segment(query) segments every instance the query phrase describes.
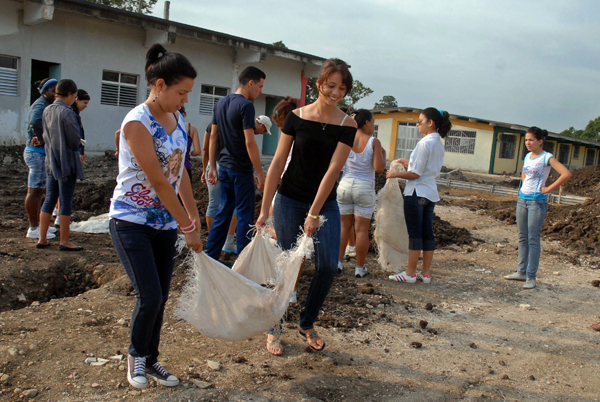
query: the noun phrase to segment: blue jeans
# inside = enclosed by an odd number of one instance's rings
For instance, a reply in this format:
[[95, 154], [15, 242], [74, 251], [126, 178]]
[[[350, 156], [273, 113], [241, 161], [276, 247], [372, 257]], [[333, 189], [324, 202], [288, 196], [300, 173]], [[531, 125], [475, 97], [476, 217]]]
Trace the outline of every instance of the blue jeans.
[[46, 188], [46, 177], [45, 154], [40, 152], [32, 151], [26, 149], [23, 154], [25, 162], [29, 169], [28, 182], [28, 188]]
[[539, 261], [541, 253], [541, 243], [540, 239], [543, 224], [547, 211], [547, 200], [526, 200], [519, 198], [517, 203], [516, 214], [518, 233], [518, 273], [525, 275], [530, 279], [536, 279], [536, 274], [539, 267]]
[[434, 251], [436, 245], [433, 230], [433, 215], [435, 203], [423, 197], [418, 197], [415, 191], [412, 195], [404, 197], [404, 212], [409, 238], [409, 250], [413, 250]]
[[41, 211], [51, 214], [53, 213], [57, 201], [60, 200], [59, 209], [59, 215], [66, 215], [70, 216], [72, 211], [72, 206], [76, 182], [76, 174], [73, 174], [62, 180], [56, 180], [51, 171], [47, 171], [46, 176], [46, 197], [41, 209]]
[[131, 317], [129, 354], [138, 357], [148, 357], [147, 364], [151, 365], [155, 363], [159, 354], [160, 333], [162, 325], [165, 306], [167, 301], [173, 272], [176, 252], [177, 229], [158, 230], [148, 226], [133, 223], [117, 219], [110, 219], [110, 226], [111, 237], [117, 253], [134, 288], [137, 300]]
[[[209, 196], [209, 203], [206, 210], [206, 217], [213, 218], [215, 217], [219, 210], [221, 198], [221, 182], [219, 181], [214, 185], [207, 181], [208, 192]], [[207, 167], [206, 172], [206, 176], [207, 178], [210, 167]], [[237, 217], [237, 212], [235, 209], [232, 215]], [[217, 173], [219, 170], [219, 166], [217, 162]]]
[[227, 234], [234, 210], [237, 209], [237, 216], [238, 220], [236, 233], [237, 241], [237, 251], [238, 256], [251, 239], [248, 234], [254, 222], [255, 204], [255, 185], [253, 172], [243, 173], [223, 166], [219, 166], [219, 180], [221, 184], [221, 199], [218, 213], [215, 217], [207, 241], [206, 250], [206, 254], [218, 261], [227, 237]]
[[[337, 270], [338, 255], [340, 246], [341, 224], [339, 209], [336, 199], [325, 202], [320, 212], [328, 220], [313, 235], [315, 254], [315, 274], [312, 279], [308, 292], [305, 305], [300, 315], [300, 329], [305, 330], [312, 329], [334, 280]], [[274, 222], [278, 242], [283, 250], [289, 250], [294, 246], [302, 228], [312, 203], [297, 201], [278, 193], [276, 197], [273, 210]]]

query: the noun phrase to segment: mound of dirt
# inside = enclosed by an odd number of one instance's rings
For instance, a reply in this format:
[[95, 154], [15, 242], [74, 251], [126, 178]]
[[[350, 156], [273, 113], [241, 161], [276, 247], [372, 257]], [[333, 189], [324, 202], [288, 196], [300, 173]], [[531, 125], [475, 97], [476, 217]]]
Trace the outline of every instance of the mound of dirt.
[[566, 245], [575, 250], [585, 254], [597, 254], [600, 250], [600, 215], [600, 199], [596, 199], [587, 201], [582, 204], [573, 206], [552, 206], [548, 211], [542, 234], [548, 239], [561, 241]]
[[476, 240], [480, 242], [484, 240], [474, 238], [472, 235], [467, 229], [454, 226], [448, 222], [443, 220], [434, 214], [433, 227], [437, 247], [445, 247], [454, 244], [459, 246], [464, 245], [470, 245]]
[[595, 165], [593, 166], [588, 166], [583, 168], [577, 169], [572, 172], [573, 176], [563, 187], [563, 192], [565, 193], [579, 196], [596, 197], [600, 196], [600, 166]]

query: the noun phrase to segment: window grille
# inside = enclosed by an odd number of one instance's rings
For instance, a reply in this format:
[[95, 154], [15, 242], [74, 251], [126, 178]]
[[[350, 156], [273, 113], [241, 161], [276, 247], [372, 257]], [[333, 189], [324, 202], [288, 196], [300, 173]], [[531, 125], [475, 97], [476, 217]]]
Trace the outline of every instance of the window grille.
[[375, 125], [374, 130], [373, 136], [374, 138], [378, 138], [378, 125]]
[[515, 157], [516, 140], [516, 136], [512, 134], [505, 133], [501, 133], [500, 147], [499, 154], [499, 158], [506, 159], [514, 159]]
[[448, 152], [464, 154], [475, 154], [476, 131], [451, 130], [445, 140], [445, 150]]
[[559, 162], [566, 165], [569, 161], [569, 157], [570, 147], [566, 144], [560, 144], [559, 147], [558, 158]]
[[18, 60], [16, 57], [4, 56], [0, 56], [0, 95], [18, 96]]
[[573, 153], [573, 159], [577, 159], [579, 158], [580, 150], [580, 146], [574, 146]]
[[204, 115], [212, 115], [214, 110], [215, 105], [217, 104], [218, 100], [229, 94], [229, 89], [227, 88], [208, 85], [201, 85], [201, 90], [199, 108], [199, 114]]
[[101, 104], [105, 105], [127, 107], [132, 108], [138, 105], [138, 97], [138, 75], [110, 71], [104, 70], [102, 78], [101, 99]]
[[402, 158], [409, 159], [412, 152], [418, 142], [423, 136], [419, 133], [415, 123], [399, 122], [398, 127], [395, 155], [395, 159]]
[[588, 166], [593, 165], [595, 160], [596, 152], [594, 149], [587, 149], [586, 152], [586, 158], [585, 165]]

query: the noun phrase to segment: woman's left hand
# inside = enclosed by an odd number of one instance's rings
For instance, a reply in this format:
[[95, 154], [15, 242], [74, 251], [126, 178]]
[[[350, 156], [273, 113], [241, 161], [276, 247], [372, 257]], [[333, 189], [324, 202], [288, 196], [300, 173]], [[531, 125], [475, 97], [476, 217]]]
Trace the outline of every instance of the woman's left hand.
[[311, 217], [307, 217], [305, 220], [304, 227], [304, 231], [307, 236], [311, 237], [319, 226], [319, 221]]
[[386, 173], [386, 179], [395, 178], [397, 177], [396, 174], [397, 173], [390, 170], [387, 170]]

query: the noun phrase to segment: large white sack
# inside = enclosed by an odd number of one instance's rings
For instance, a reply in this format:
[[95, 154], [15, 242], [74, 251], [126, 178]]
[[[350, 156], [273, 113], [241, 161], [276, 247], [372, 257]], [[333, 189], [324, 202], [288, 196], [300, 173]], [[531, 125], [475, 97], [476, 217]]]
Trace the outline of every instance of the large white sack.
[[71, 222], [70, 226], [70, 230], [76, 232], [80, 232], [96, 234], [103, 233], [109, 233], [109, 215], [110, 214], [106, 213], [101, 215], [89, 218], [87, 221], [75, 222]]
[[277, 275], [276, 268], [276, 257], [283, 251], [271, 242], [271, 232], [267, 230], [262, 230], [258, 229], [252, 241], [243, 250], [236, 260], [232, 269], [252, 281], [260, 285], [271, 284]]
[[[408, 260], [408, 234], [404, 215], [403, 198], [398, 182], [397, 178], [386, 179], [386, 185], [378, 192], [376, 200], [376, 207], [373, 224], [375, 228], [373, 235], [378, 248], [378, 261], [384, 271], [397, 272], [402, 271]], [[390, 170], [397, 172], [405, 171], [404, 167], [399, 163], [391, 163]]]
[[275, 246], [262, 233], [257, 233], [246, 249], [252, 250], [244, 256], [243, 265], [247, 265], [243, 272], [253, 274], [256, 270], [265, 269], [264, 262], [270, 260], [272, 253], [276, 254], [273, 278], [267, 278], [267, 282], [273, 284], [273, 288], [266, 288], [207, 256], [204, 252], [199, 254], [193, 253], [190, 277], [182, 292], [176, 314], [190, 323], [204, 336], [231, 341], [243, 340], [265, 332], [277, 324], [286, 312], [303, 259], [310, 254], [309, 245], [313, 240], [305, 235], [301, 236], [296, 247], [292, 250], [278, 253]]

